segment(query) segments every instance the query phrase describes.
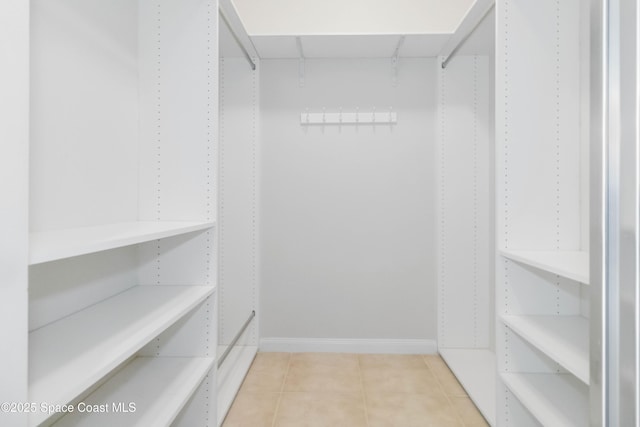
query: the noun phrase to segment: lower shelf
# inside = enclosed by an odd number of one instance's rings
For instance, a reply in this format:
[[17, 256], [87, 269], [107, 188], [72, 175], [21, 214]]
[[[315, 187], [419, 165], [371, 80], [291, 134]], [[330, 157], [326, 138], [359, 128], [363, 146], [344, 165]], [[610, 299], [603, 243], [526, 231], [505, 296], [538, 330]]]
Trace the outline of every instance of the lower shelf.
[[502, 380], [509, 389], [542, 425], [547, 426], [589, 426], [589, 406], [588, 387], [571, 374], [519, 374], [511, 373], [501, 375]]
[[[218, 370], [218, 396], [217, 400], [218, 418], [218, 425], [221, 425], [235, 398], [254, 359], [257, 352], [257, 346], [236, 346], [229, 354], [224, 362]], [[219, 349], [221, 355], [225, 348]]]
[[451, 349], [439, 349], [439, 352], [447, 364], [490, 425], [496, 426], [496, 362], [494, 353], [487, 349]]
[[[138, 352], [141, 348], [180, 319], [213, 294], [215, 288], [206, 286], [137, 286], [29, 333], [29, 399], [33, 402], [45, 402], [58, 405], [65, 405], [84, 393], [112, 371]], [[47, 419], [46, 412], [35, 412], [30, 419], [30, 425], [39, 425]]]
[[[137, 357], [80, 403], [74, 405], [74, 412], [63, 417], [53, 425], [57, 427], [84, 426], [90, 427], [131, 426], [145, 427], [150, 426], [170, 426], [171, 424], [215, 363], [213, 358], [143, 357]], [[83, 412], [91, 408], [95, 412]]]
[[589, 385], [589, 320], [581, 316], [538, 316], [511, 315], [502, 316], [502, 320], [508, 327], [585, 383]]

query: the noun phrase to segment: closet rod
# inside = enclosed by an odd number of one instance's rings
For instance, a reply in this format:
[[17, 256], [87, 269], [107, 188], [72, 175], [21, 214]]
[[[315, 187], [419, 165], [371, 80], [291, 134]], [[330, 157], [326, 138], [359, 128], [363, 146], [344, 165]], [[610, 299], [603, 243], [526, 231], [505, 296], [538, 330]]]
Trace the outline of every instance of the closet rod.
[[222, 19], [225, 23], [229, 29], [234, 39], [242, 51], [245, 57], [249, 63], [252, 69], [252, 70], [256, 70], [256, 66], [252, 59], [250, 55], [239, 38], [223, 12], [220, 8], [219, 10], [219, 14]]
[[236, 335], [231, 342], [223, 354], [219, 358], [217, 362], [217, 368], [221, 368], [220, 367], [229, 354], [248, 326], [255, 316], [255, 310], [253, 310], [250, 315]]
[[468, 32], [456, 45], [451, 52], [443, 61], [441, 65], [444, 70], [451, 59], [455, 56], [458, 51], [462, 46], [478, 27], [495, 6], [495, 2], [491, 2], [493, 3], [487, 9], [481, 16], [475, 24]]

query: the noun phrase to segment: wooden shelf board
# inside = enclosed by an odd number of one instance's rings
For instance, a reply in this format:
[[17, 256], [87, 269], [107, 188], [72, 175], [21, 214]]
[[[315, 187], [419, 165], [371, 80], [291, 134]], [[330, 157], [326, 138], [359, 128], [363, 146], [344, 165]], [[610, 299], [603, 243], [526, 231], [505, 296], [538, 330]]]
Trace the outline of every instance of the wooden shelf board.
[[496, 426], [496, 378], [497, 376], [495, 356], [493, 352], [487, 349], [480, 349], [452, 348], [446, 349], [440, 348], [439, 352], [447, 364], [490, 425]]
[[[57, 427], [109, 427], [119, 425], [123, 426], [142, 427], [151, 426], [166, 427], [170, 426], [215, 363], [213, 358], [155, 357], [137, 357], [85, 399], [82, 401], [88, 405], [100, 405], [107, 408], [109, 412], [99, 413], [74, 412], [66, 415], [53, 425]], [[135, 410], [131, 412], [118, 412], [118, 407], [112, 406], [121, 402], [127, 410], [129, 403], [135, 403]]]
[[[150, 341], [211, 295], [215, 288], [202, 286], [137, 286], [60, 320], [33, 331], [29, 335], [29, 397], [31, 402], [47, 402], [53, 404], [66, 404], [88, 389]], [[44, 420], [45, 414], [38, 414], [34, 418], [36, 424]]]
[[575, 251], [522, 251], [500, 250], [501, 255], [514, 261], [534, 267], [555, 274], [589, 285], [589, 255], [587, 252]]
[[175, 236], [191, 232], [200, 231], [215, 226], [214, 222], [139, 221], [109, 224], [99, 226], [30, 233], [30, 261], [31, 265], [127, 246], [163, 238]]
[[504, 315], [501, 319], [505, 324], [519, 335], [570, 372], [583, 382], [589, 385], [589, 319], [579, 316], [528, 316]]
[[589, 406], [588, 387], [571, 375], [565, 374], [526, 374], [504, 373], [500, 375], [505, 384], [520, 401], [543, 426], [588, 426]]

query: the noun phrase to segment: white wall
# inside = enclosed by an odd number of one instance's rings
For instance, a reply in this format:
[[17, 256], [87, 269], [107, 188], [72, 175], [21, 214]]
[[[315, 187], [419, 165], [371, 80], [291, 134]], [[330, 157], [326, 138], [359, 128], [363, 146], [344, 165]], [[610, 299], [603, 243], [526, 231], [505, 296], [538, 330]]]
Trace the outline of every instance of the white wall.
[[[435, 59], [401, 60], [398, 87], [392, 86], [390, 60], [307, 60], [304, 88], [298, 86], [298, 60], [263, 60], [261, 78], [261, 187], [260, 191], [261, 315], [261, 337], [267, 341], [272, 338], [422, 340], [436, 340], [435, 295], [435, 164], [436, 70]], [[306, 128], [300, 125], [300, 113], [308, 108], [312, 111], [339, 111], [370, 110], [375, 106], [379, 112], [392, 107], [398, 114], [398, 124], [392, 128], [388, 125], [332, 126]]]
[[233, 0], [250, 35], [271, 35], [284, 34], [293, 35], [316, 34], [375, 34], [452, 33], [474, 0], [423, 0], [419, 1], [411, 0], [294, 0]]

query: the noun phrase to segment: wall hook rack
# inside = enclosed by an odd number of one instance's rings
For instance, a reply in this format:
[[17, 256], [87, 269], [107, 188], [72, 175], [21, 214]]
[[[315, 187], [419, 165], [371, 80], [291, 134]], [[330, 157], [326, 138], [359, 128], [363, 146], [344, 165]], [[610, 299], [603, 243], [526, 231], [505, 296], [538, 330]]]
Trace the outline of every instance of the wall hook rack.
[[357, 125], [361, 124], [384, 125], [390, 124], [391, 125], [397, 124], [397, 113], [391, 108], [385, 112], [377, 111], [375, 107], [370, 111], [360, 111], [358, 108], [350, 112], [344, 111], [340, 108], [337, 112], [328, 112], [324, 107], [321, 112], [310, 112], [308, 109], [301, 113], [300, 118], [300, 122], [302, 126], [317, 125], [340, 125]]

